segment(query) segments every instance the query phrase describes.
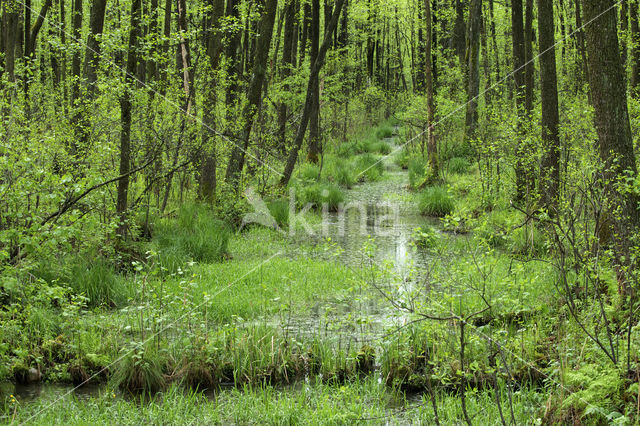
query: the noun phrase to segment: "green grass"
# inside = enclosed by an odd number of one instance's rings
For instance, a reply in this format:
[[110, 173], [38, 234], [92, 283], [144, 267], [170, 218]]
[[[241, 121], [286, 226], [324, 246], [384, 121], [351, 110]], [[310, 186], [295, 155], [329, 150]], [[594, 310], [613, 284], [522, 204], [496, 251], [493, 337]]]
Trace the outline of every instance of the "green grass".
[[460, 174], [464, 174], [468, 173], [469, 169], [470, 169], [471, 165], [467, 159], [463, 157], [453, 157], [448, 162], [448, 169], [450, 173]]
[[381, 125], [376, 131], [376, 137], [381, 140], [383, 139], [390, 138], [393, 136], [393, 129], [391, 126], [385, 125]]
[[311, 181], [317, 181], [319, 177], [320, 173], [320, 169], [319, 165], [314, 164], [310, 163], [303, 163], [298, 169], [298, 175], [302, 180]]
[[411, 188], [416, 189], [421, 185], [422, 185], [425, 179], [427, 169], [425, 160], [421, 157], [414, 157], [409, 159], [408, 166], [409, 184]]
[[324, 161], [325, 161], [323, 173], [323, 177], [330, 182], [337, 184], [345, 188], [351, 188], [356, 182], [354, 175], [352, 166], [350, 161], [336, 156], [326, 156]]
[[289, 200], [283, 199], [278, 199], [267, 202], [267, 206], [269, 211], [280, 227], [286, 226], [289, 222], [290, 205]]
[[427, 188], [420, 193], [418, 203], [418, 207], [421, 214], [423, 215], [435, 217], [443, 217], [453, 212], [455, 206], [452, 198], [445, 187], [441, 186], [434, 186]]
[[384, 165], [378, 158], [371, 154], [364, 154], [356, 157], [354, 167], [356, 178], [360, 181], [367, 181], [372, 182], [380, 180], [384, 171]]
[[339, 206], [344, 200], [344, 195], [341, 189], [334, 184], [318, 183], [302, 187], [299, 191], [298, 201], [301, 206], [305, 206], [307, 204], [313, 204], [314, 208], [321, 210], [326, 205], [329, 211], [337, 211]]
[[159, 249], [159, 258], [162, 265], [168, 270], [172, 272], [183, 266], [190, 261], [209, 263], [222, 261], [227, 252], [228, 243], [230, 236], [230, 228], [223, 222], [217, 219], [212, 211], [203, 205], [193, 204], [185, 206], [178, 211], [175, 218], [163, 219], [156, 224], [154, 231], [154, 241]]
[[90, 306], [98, 306], [102, 305], [110, 307], [114, 307], [123, 306], [134, 293], [130, 279], [116, 273], [111, 263], [105, 259], [101, 258], [91, 259], [80, 258], [70, 267], [68, 283], [75, 294], [83, 294], [88, 298]]

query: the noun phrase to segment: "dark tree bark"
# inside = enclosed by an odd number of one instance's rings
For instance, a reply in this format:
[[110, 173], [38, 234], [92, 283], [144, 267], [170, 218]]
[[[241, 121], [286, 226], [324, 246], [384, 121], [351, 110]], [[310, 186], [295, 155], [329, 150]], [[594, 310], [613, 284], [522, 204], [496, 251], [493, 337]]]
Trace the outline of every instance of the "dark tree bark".
[[116, 211], [119, 222], [116, 233], [120, 240], [126, 239], [127, 231], [128, 192], [129, 186], [129, 173], [131, 169], [131, 148], [130, 144], [131, 122], [131, 113], [132, 109], [131, 98], [131, 91], [134, 85], [134, 76], [137, 66], [137, 57], [138, 41], [140, 29], [141, 13], [141, 0], [132, 0], [131, 7], [131, 16], [127, 58], [126, 73], [124, 77], [125, 83], [125, 87], [122, 95], [120, 99], [121, 122], [119, 175], [123, 177], [118, 182], [117, 192]]
[[336, 0], [333, 13], [328, 28], [329, 32], [325, 34], [324, 40], [319, 50], [317, 58], [311, 70], [307, 87], [306, 99], [301, 120], [292, 149], [291, 149], [280, 184], [282, 186], [287, 186], [293, 172], [309, 121], [311, 110], [311, 99], [313, 95], [314, 85], [318, 84], [320, 70], [324, 64], [325, 57], [332, 38], [331, 35], [335, 29], [345, 0]]
[[87, 37], [87, 47], [85, 53], [84, 76], [87, 86], [87, 94], [90, 99], [94, 97], [96, 90], [97, 71], [98, 67], [101, 49], [100, 36], [103, 32], [106, 7], [107, 0], [94, 0], [91, 7], [90, 18], [90, 24], [89, 33]]
[[[80, 95], [81, 58], [79, 49], [76, 49], [72, 58], [72, 74], [73, 78], [72, 91], [72, 95], [71, 99], [74, 106], [78, 100]], [[82, 0], [74, 0], [72, 15], [72, 35], [74, 43], [81, 43], [82, 19], [82, 11], [83, 5]]]
[[533, 45], [533, 41], [535, 38], [533, 27], [533, 0], [526, 0], [525, 24], [524, 31], [525, 53], [525, 112], [528, 117], [530, 117], [533, 111], [534, 101], [534, 66]]
[[299, 47], [300, 49], [299, 55], [300, 61], [301, 66], [305, 61], [309, 35], [312, 16], [311, 5], [309, 0], [300, 0], [304, 2], [303, 11], [304, 11], [303, 18], [303, 24]]
[[628, 39], [629, 21], [629, 13], [628, 0], [621, 0], [620, 9], [620, 30], [622, 38], [620, 40], [621, 58], [623, 65], [623, 69], [626, 65], [628, 54], [628, 47], [627, 43]]
[[[232, 119], [235, 112], [235, 106], [239, 89], [239, 80], [241, 77], [241, 63], [240, 59], [241, 53], [241, 32], [237, 27], [231, 30], [226, 41], [225, 55], [227, 59], [227, 72], [229, 80], [226, 92], [227, 118]], [[239, 4], [239, 0], [227, 0], [226, 15], [228, 19], [232, 19], [239, 27], [240, 17], [238, 8]]]
[[33, 57], [36, 51], [36, 47], [37, 39], [39, 32], [46, 18], [46, 16], [52, 4], [52, 0], [46, 0], [42, 5], [38, 15], [35, 21], [31, 26], [29, 31], [25, 32], [29, 34], [28, 44], [25, 43], [25, 56]]
[[615, 9], [613, 8], [614, 0], [582, 0], [585, 21], [590, 22], [597, 18], [597, 25], [586, 25], [585, 31], [590, 73], [589, 74], [600, 155], [605, 167], [605, 182], [611, 207], [610, 215], [614, 223], [614, 242], [619, 278], [625, 293], [630, 285], [628, 274], [635, 269], [637, 265], [630, 254], [630, 248], [634, 243], [640, 223], [640, 216], [638, 212], [639, 198], [636, 193], [624, 190], [618, 182], [628, 174], [632, 177], [637, 176], [637, 171], [628, 111], [624, 73], [621, 63], [617, 31]]
[[[582, 65], [582, 73], [581, 80], [588, 80], [588, 64], [586, 55], [586, 51], [584, 35], [584, 30], [582, 27], [581, 5], [580, 0], [575, 0], [575, 6], [576, 29], [577, 48], [579, 49], [581, 65]], [[588, 91], [590, 100], [590, 88]], [[582, 85], [582, 81], [580, 85]]]
[[469, 16], [467, 36], [467, 42], [468, 48], [467, 57], [468, 61], [467, 66], [467, 103], [465, 125], [465, 141], [469, 142], [475, 139], [476, 135], [478, 120], [478, 101], [480, 86], [480, 45], [482, 18], [482, 0], [471, 0], [469, 8]]
[[195, 97], [193, 92], [194, 78], [194, 74], [191, 65], [191, 55], [189, 42], [186, 36], [188, 31], [187, 22], [187, 17], [186, 0], [177, 0], [178, 11], [177, 18], [177, 27], [179, 34], [179, 38], [178, 55], [180, 59], [180, 68], [182, 76], [182, 81], [184, 92], [184, 99], [186, 99], [186, 110], [187, 114], [190, 114], [193, 108], [194, 99]]
[[435, 112], [434, 89], [432, 43], [433, 45], [432, 16], [432, 0], [425, 0], [424, 5], [426, 26], [425, 37], [425, 49], [424, 53], [425, 59], [425, 87], [427, 99], [427, 114], [428, 136], [427, 150], [428, 156], [431, 180], [434, 181], [439, 178], [439, 161], [436, 137], [435, 132]]
[[9, 82], [15, 82], [15, 62], [18, 39], [18, 34], [19, 12], [18, 3], [14, 0], [10, 0], [5, 3], [4, 10], [4, 55], [5, 69]]
[[[514, 74], [516, 105], [518, 120], [519, 134], [524, 130], [522, 128], [526, 120], [527, 107], [526, 102], [526, 76], [525, 72], [526, 52], [524, 35], [523, 12], [522, 0], [512, 0], [512, 29], [514, 68]], [[522, 135], [517, 143], [515, 172], [516, 176], [516, 202], [522, 202], [526, 198], [534, 184], [534, 180], [529, 165], [527, 157], [531, 155], [524, 141]]]
[[208, 9], [205, 19], [205, 27], [206, 35], [204, 39], [204, 45], [207, 57], [204, 75], [205, 82], [203, 102], [202, 145], [202, 156], [200, 164], [199, 189], [199, 198], [208, 202], [213, 202], [215, 198], [217, 181], [216, 177], [217, 163], [215, 136], [214, 130], [216, 126], [215, 121], [216, 91], [216, 79], [214, 73], [218, 70], [222, 48], [222, 40], [219, 28], [220, 20], [224, 14], [225, 0], [207, 0]]
[[[318, 163], [321, 151], [320, 118], [320, 95], [319, 84], [314, 86], [312, 96], [312, 106], [310, 114], [309, 131], [309, 143], [308, 160], [313, 163]], [[320, 33], [320, 4], [319, 0], [312, 0], [312, 20], [310, 32], [311, 32], [310, 62], [311, 66], [317, 59], [319, 47]]]
[[637, 95], [638, 89], [640, 85], [640, 27], [638, 17], [638, 0], [631, 0], [630, 5], [631, 40], [631, 64], [632, 68], [630, 82], [633, 95]]
[[537, 0], [538, 8], [538, 26], [540, 55], [541, 87], [542, 127], [543, 157], [541, 165], [541, 174], [540, 188], [543, 203], [552, 213], [556, 211], [557, 207], [560, 176], [560, 152], [558, 98], [555, 47], [555, 31], [552, 0]]
[[256, 43], [256, 47], [252, 77], [247, 92], [247, 103], [243, 110], [242, 116], [244, 120], [242, 138], [242, 146], [234, 145], [231, 154], [225, 178], [226, 182], [231, 184], [238, 190], [239, 176], [244, 166], [245, 154], [249, 146], [250, 136], [254, 118], [256, 113], [260, 107], [263, 83], [266, 75], [269, 50], [273, 31], [277, 6], [277, 0], [267, 0], [263, 3], [264, 7], [261, 13], [261, 17], [258, 26], [258, 38]]
[[466, 47], [467, 46], [465, 21], [464, 16], [465, 5], [467, 0], [455, 0], [455, 7], [456, 17], [454, 26], [452, 42], [453, 42], [453, 46], [458, 56], [461, 67], [466, 68], [467, 64], [465, 63]]
[[[287, 79], [291, 74], [292, 69], [294, 66], [293, 59], [294, 53], [294, 40], [296, 36], [294, 31], [295, 27], [296, 15], [296, 0], [287, 0], [284, 11], [285, 17], [283, 49], [281, 75], [282, 79]], [[282, 102], [278, 107], [278, 121], [279, 145], [281, 153], [286, 153], [286, 130], [288, 107], [286, 102]], [[285, 92], [289, 90], [289, 85], [284, 85], [283, 89]]]

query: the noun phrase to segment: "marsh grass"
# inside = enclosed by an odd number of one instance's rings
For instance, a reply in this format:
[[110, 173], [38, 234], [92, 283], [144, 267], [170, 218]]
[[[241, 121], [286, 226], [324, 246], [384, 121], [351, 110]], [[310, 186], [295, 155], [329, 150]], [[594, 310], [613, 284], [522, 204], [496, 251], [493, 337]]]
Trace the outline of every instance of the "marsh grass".
[[103, 258], [89, 259], [80, 258], [77, 262], [74, 262], [69, 271], [69, 280], [68, 282], [74, 293], [86, 295], [90, 306], [98, 306], [103, 305], [109, 307], [114, 307], [123, 306], [134, 293], [130, 279], [117, 273], [110, 262]]
[[471, 166], [470, 162], [466, 158], [462, 157], [453, 157], [448, 162], [448, 170], [450, 173], [461, 174], [467, 174]]
[[213, 263], [223, 260], [227, 252], [228, 244], [231, 233], [230, 227], [216, 217], [210, 209], [204, 205], [198, 204], [186, 205], [177, 212], [175, 218], [163, 219], [156, 224], [154, 240], [159, 248], [159, 258], [162, 265], [168, 270], [172, 272], [183, 266], [190, 261]]
[[313, 204], [314, 208], [318, 209], [322, 209], [325, 203], [330, 211], [337, 211], [339, 206], [344, 200], [344, 194], [340, 188], [334, 184], [318, 183], [300, 188], [299, 203], [302, 207], [307, 204]]
[[434, 186], [424, 189], [419, 196], [418, 207], [421, 214], [426, 216], [439, 217], [443, 217], [453, 212], [455, 205], [453, 198], [449, 194], [447, 189], [442, 186]]

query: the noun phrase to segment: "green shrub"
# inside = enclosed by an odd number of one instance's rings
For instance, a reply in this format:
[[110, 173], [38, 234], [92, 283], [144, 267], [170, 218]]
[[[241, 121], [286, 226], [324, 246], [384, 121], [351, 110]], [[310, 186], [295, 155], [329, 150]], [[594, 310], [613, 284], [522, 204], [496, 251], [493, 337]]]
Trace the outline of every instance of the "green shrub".
[[421, 248], [426, 249], [435, 247], [438, 241], [438, 233], [432, 226], [428, 226], [424, 228], [420, 227], [414, 229], [412, 235], [412, 241], [415, 246]]
[[420, 157], [415, 157], [408, 160], [409, 179], [409, 183], [410, 187], [416, 189], [424, 182], [426, 175], [426, 169], [425, 160]]
[[450, 173], [461, 174], [466, 174], [471, 166], [469, 162], [466, 158], [460, 157], [454, 157], [449, 160], [448, 165], [448, 169]]
[[157, 224], [154, 239], [159, 247], [159, 258], [164, 267], [171, 271], [174, 271], [189, 260], [200, 262], [209, 263], [221, 261], [227, 253], [228, 243], [231, 231], [227, 224], [217, 219], [213, 213], [207, 206], [199, 204], [191, 204], [183, 207], [179, 210], [175, 219], [164, 219]]
[[356, 142], [345, 142], [341, 144], [337, 148], [336, 152], [339, 156], [344, 157], [350, 157], [357, 154], [359, 149], [358, 143]]
[[129, 297], [133, 296], [133, 290], [126, 278], [116, 273], [112, 265], [105, 259], [98, 258], [93, 260], [79, 258], [71, 267], [69, 273], [69, 279], [68, 284], [76, 294], [84, 294], [89, 300], [89, 306], [96, 306], [105, 305], [111, 307], [115, 307], [120, 306], [126, 303]]
[[436, 217], [443, 217], [452, 212], [454, 208], [454, 202], [447, 190], [447, 189], [441, 186], [434, 186], [425, 189], [420, 195], [418, 203], [419, 211], [424, 215]]
[[474, 155], [474, 149], [469, 143], [461, 142], [456, 142], [449, 144], [442, 144], [444, 145], [440, 153], [440, 157], [444, 162], [457, 157], [460, 158], [472, 158]]
[[303, 206], [309, 203], [313, 204], [316, 209], [321, 209], [325, 203], [326, 203], [330, 211], [337, 211], [339, 204], [344, 201], [344, 195], [340, 189], [340, 188], [333, 184], [328, 184], [316, 183], [302, 188], [299, 197], [299, 201]]

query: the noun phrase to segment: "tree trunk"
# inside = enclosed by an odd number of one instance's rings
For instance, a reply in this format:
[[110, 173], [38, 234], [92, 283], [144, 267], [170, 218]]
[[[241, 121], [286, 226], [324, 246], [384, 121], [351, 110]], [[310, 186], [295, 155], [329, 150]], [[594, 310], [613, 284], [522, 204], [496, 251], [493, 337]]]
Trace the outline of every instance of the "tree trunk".
[[131, 99], [131, 91], [134, 86], [134, 76], [137, 65], [137, 54], [141, 9], [141, 0], [132, 0], [131, 7], [131, 20], [129, 36], [126, 73], [124, 77], [125, 85], [120, 101], [121, 117], [120, 154], [119, 173], [121, 177], [118, 182], [117, 194], [116, 211], [119, 222], [116, 233], [120, 240], [125, 240], [127, 232], [127, 217], [128, 201], [129, 175], [131, 168], [131, 148], [130, 144], [131, 122], [131, 112], [132, 108]]
[[[598, 19], [597, 25], [586, 25], [585, 30], [589, 64], [589, 73], [595, 117], [595, 124], [599, 139], [600, 156], [605, 168], [605, 180], [609, 201], [612, 207], [610, 214], [613, 221], [615, 256], [622, 287], [626, 293], [630, 284], [627, 274], [637, 266], [629, 250], [637, 235], [640, 219], [638, 212], [639, 196], [632, 191], [627, 191], [619, 182], [628, 176], [635, 179], [637, 172], [627, 102], [624, 73], [622, 68], [618, 41], [615, 9], [612, 8], [615, 0], [582, 0], [584, 14], [586, 23]], [[633, 10], [637, 5], [635, 1], [631, 5]]]
[[467, 102], [465, 125], [465, 134], [464, 138], [467, 143], [475, 140], [478, 121], [478, 101], [480, 85], [480, 48], [482, 9], [482, 0], [471, 0], [469, 11], [469, 16], [467, 36], [467, 41], [468, 49], [467, 56], [468, 60], [467, 71]]
[[627, 43], [629, 34], [628, 35], [629, 25], [629, 10], [628, 0], [621, 0], [620, 9], [620, 27], [621, 39], [620, 41], [621, 59], [624, 68], [626, 67], [628, 52], [628, 47]]
[[184, 93], [184, 97], [187, 101], [186, 110], [187, 114], [190, 114], [193, 108], [194, 96], [193, 92], [194, 74], [191, 65], [191, 55], [189, 46], [189, 42], [186, 37], [188, 29], [187, 26], [187, 17], [186, 0], [178, 0], [177, 3], [178, 7], [177, 24], [179, 35], [179, 48], [178, 46], [181, 68], [182, 78]]
[[225, 0], [207, 0], [208, 7], [205, 22], [206, 35], [204, 41], [207, 58], [204, 75], [205, 81], [203, 104], [202, 147], [202, 157], [200, 165], [199, 188], [199, 198], [211, 203], [215, 200], [217, 180], [216, 176], [217, 162], [215, 136], [214, 132], [215, 128], [216, 84], [215, 72], [218, 68], [222, 49], [221, 34], [219, 30], [220, 21], [224, 14]]
[[454, 32], [452, 40], [454, 45], [453, 47], [458, 55], [460, 66], [466, 68], [468, 64], [465, 63], [466, 47], [467, 46], [466, 33], [464, 14], [464, 8], [466, 0], [455, 0], [455, 7], [456, 17], [454, 27]]
[[5, 3], [4, 24], [4, 28], [5, 32], [4, 37], [4, 55], [5, 69], [9, 82], [15, 82], [15, 68], [16, 46], [18, 43], [18, 32], [19, 10], [18, 4], [15, 0], [11, 0]]
[[533, 184], [531, 173], [528, 166], [528, 162], [526, 157], [532, 155], [528, 150], [522, 134], [527, 112], [526, 97], [526, 75], [525, 71], [526, 53], [524, 34], [523, 15], [523, 9], [522, 0], [512, 0], [512, 19], [514, 70], [514, 74], [516, 105], [518, 117], [518, 126], [519, 140], [517, 140], [515, 173], [516, 175], [516, 196], [515, 201], [520, 202], [524, 200]]
[[313, 95], [314, 85], [318, 84], [319, 73], [324, 63], [325, 56], [330, 44], [332, 38], [331, 35], [335, 29], [345, 0], [336, 0], [334, 10], [328, 28], [329, 32], [325, 34], [324, 40], [319, 50], [317, 58], [312, 67], [307, 87], [306, 99], [301, 120], [296, 136], [293, 147], [289, 154], [283, 175], [280, 181], [280, 186], [287, 186], [293, 172], [309, 121], [311, 110], [311, 99]]
[[[294, 38], [296, 37], [294, 24], [296, 20], [296, 0], [287, 0], [284, 11], [285, 17], [283, 50], [281, 74], [281, 78], [285, 80], [290, 77], [293, 66], [294, 46]], [[286, 130], [288, 107], [286, 102], [282, 102], [278, 107], [279, 148], [281, 153], [286, 153]], [[282, 89], [286, 92], [290, 90], [289, 85], [285, 84]]]
[[238, 190], [238, 186], [239, 176], [243, 169], [245, 158], [245, 154], [249, 146], [251, 130], [256, 112], [260, 108], [262, 88], [266, 74], [269, 50], [273, 31], [277, 6], [277, 0], [265, 0], [258, 28], [258, 36], [256, 47], [252, 77], [247, 92], [247, 103], [244, 108], [242, 114], [244, 121], [244, 126], [242, 136], [242, 140], [243, 146], [235, 145], [232, 150], [225, 178], [226, 182], [231, 184]]
[[535, 37], [533, 27], [533, 0], [526, 0], [525, 25], [524, 30], [525, 52], [525, 113], [527, 117], [531, 117], [533, 111], [534, 97], [534, 68], [533, 41]]
[[[309, 135], [309, 145], [308, 160], [313, 163], [318, 163], [321, 151], [320, 118], [320, 98], [319, 84], [316, 84], [313, 89], [312, 98], [312, 107], [310, 112]], [[310, 60], [311, 67], [317, 59], [319, 47], [320, 27], [320, 4], [319, 0], [312, 0], [312, 12]]]
[[85, 54], [85, 61], [84, 76], [87, 85], [88, 97], [92, 100], [96, 92], [97, 70], [99, 62], [101, 49], [100, 36], [103, 32], [106, 7], [107, 0], [94, 0], [91, 7], [90, 18], [90, 25]]
[[630, 5], [631, 38], [631, 61], [632, 69], [630, 83], [632, 92], [634, 96], [637, 95], [638, 89], [640, 85], [640, 29], [638, 17], [638, 0], [631, 0]]
[[[80, 95], [81, 58], [79, 48], [74, 51], [72, 59], [72, 74], [73, 78], [72, 89], [72, 96], [71, 98], [72, 104], [74, 107]], [[82, 21], [82, 13], [83, 7], [82, 0], [74, 0], [72, 15], [72, 37], [74, 43], [81, 43]]]
[[435, 112], [434, 91], [432, 43], [433, 42], [432, 17], [432, 11], [431, 0], [425, 0], [424, 5], [424, 12], [426, 24], [425, 39], [425, 87], [427, 99], [427, 114], [428, 136], [427, 150], [428, 156], [431, 180], [436, 181], [439, 177], [439, 162], [437, 145], [435, 133]]
[[560, 179], [560, 152], [558, 98], [555, 47], [555, 31], [552, 0], [538, 0], [538, 25], [540, 57], [541, 85], [541, 92], [543, 157], [541, 167], [541, 174], [540, 189], [543, 203], [552, 214], [557, 208], [559, 183]]

